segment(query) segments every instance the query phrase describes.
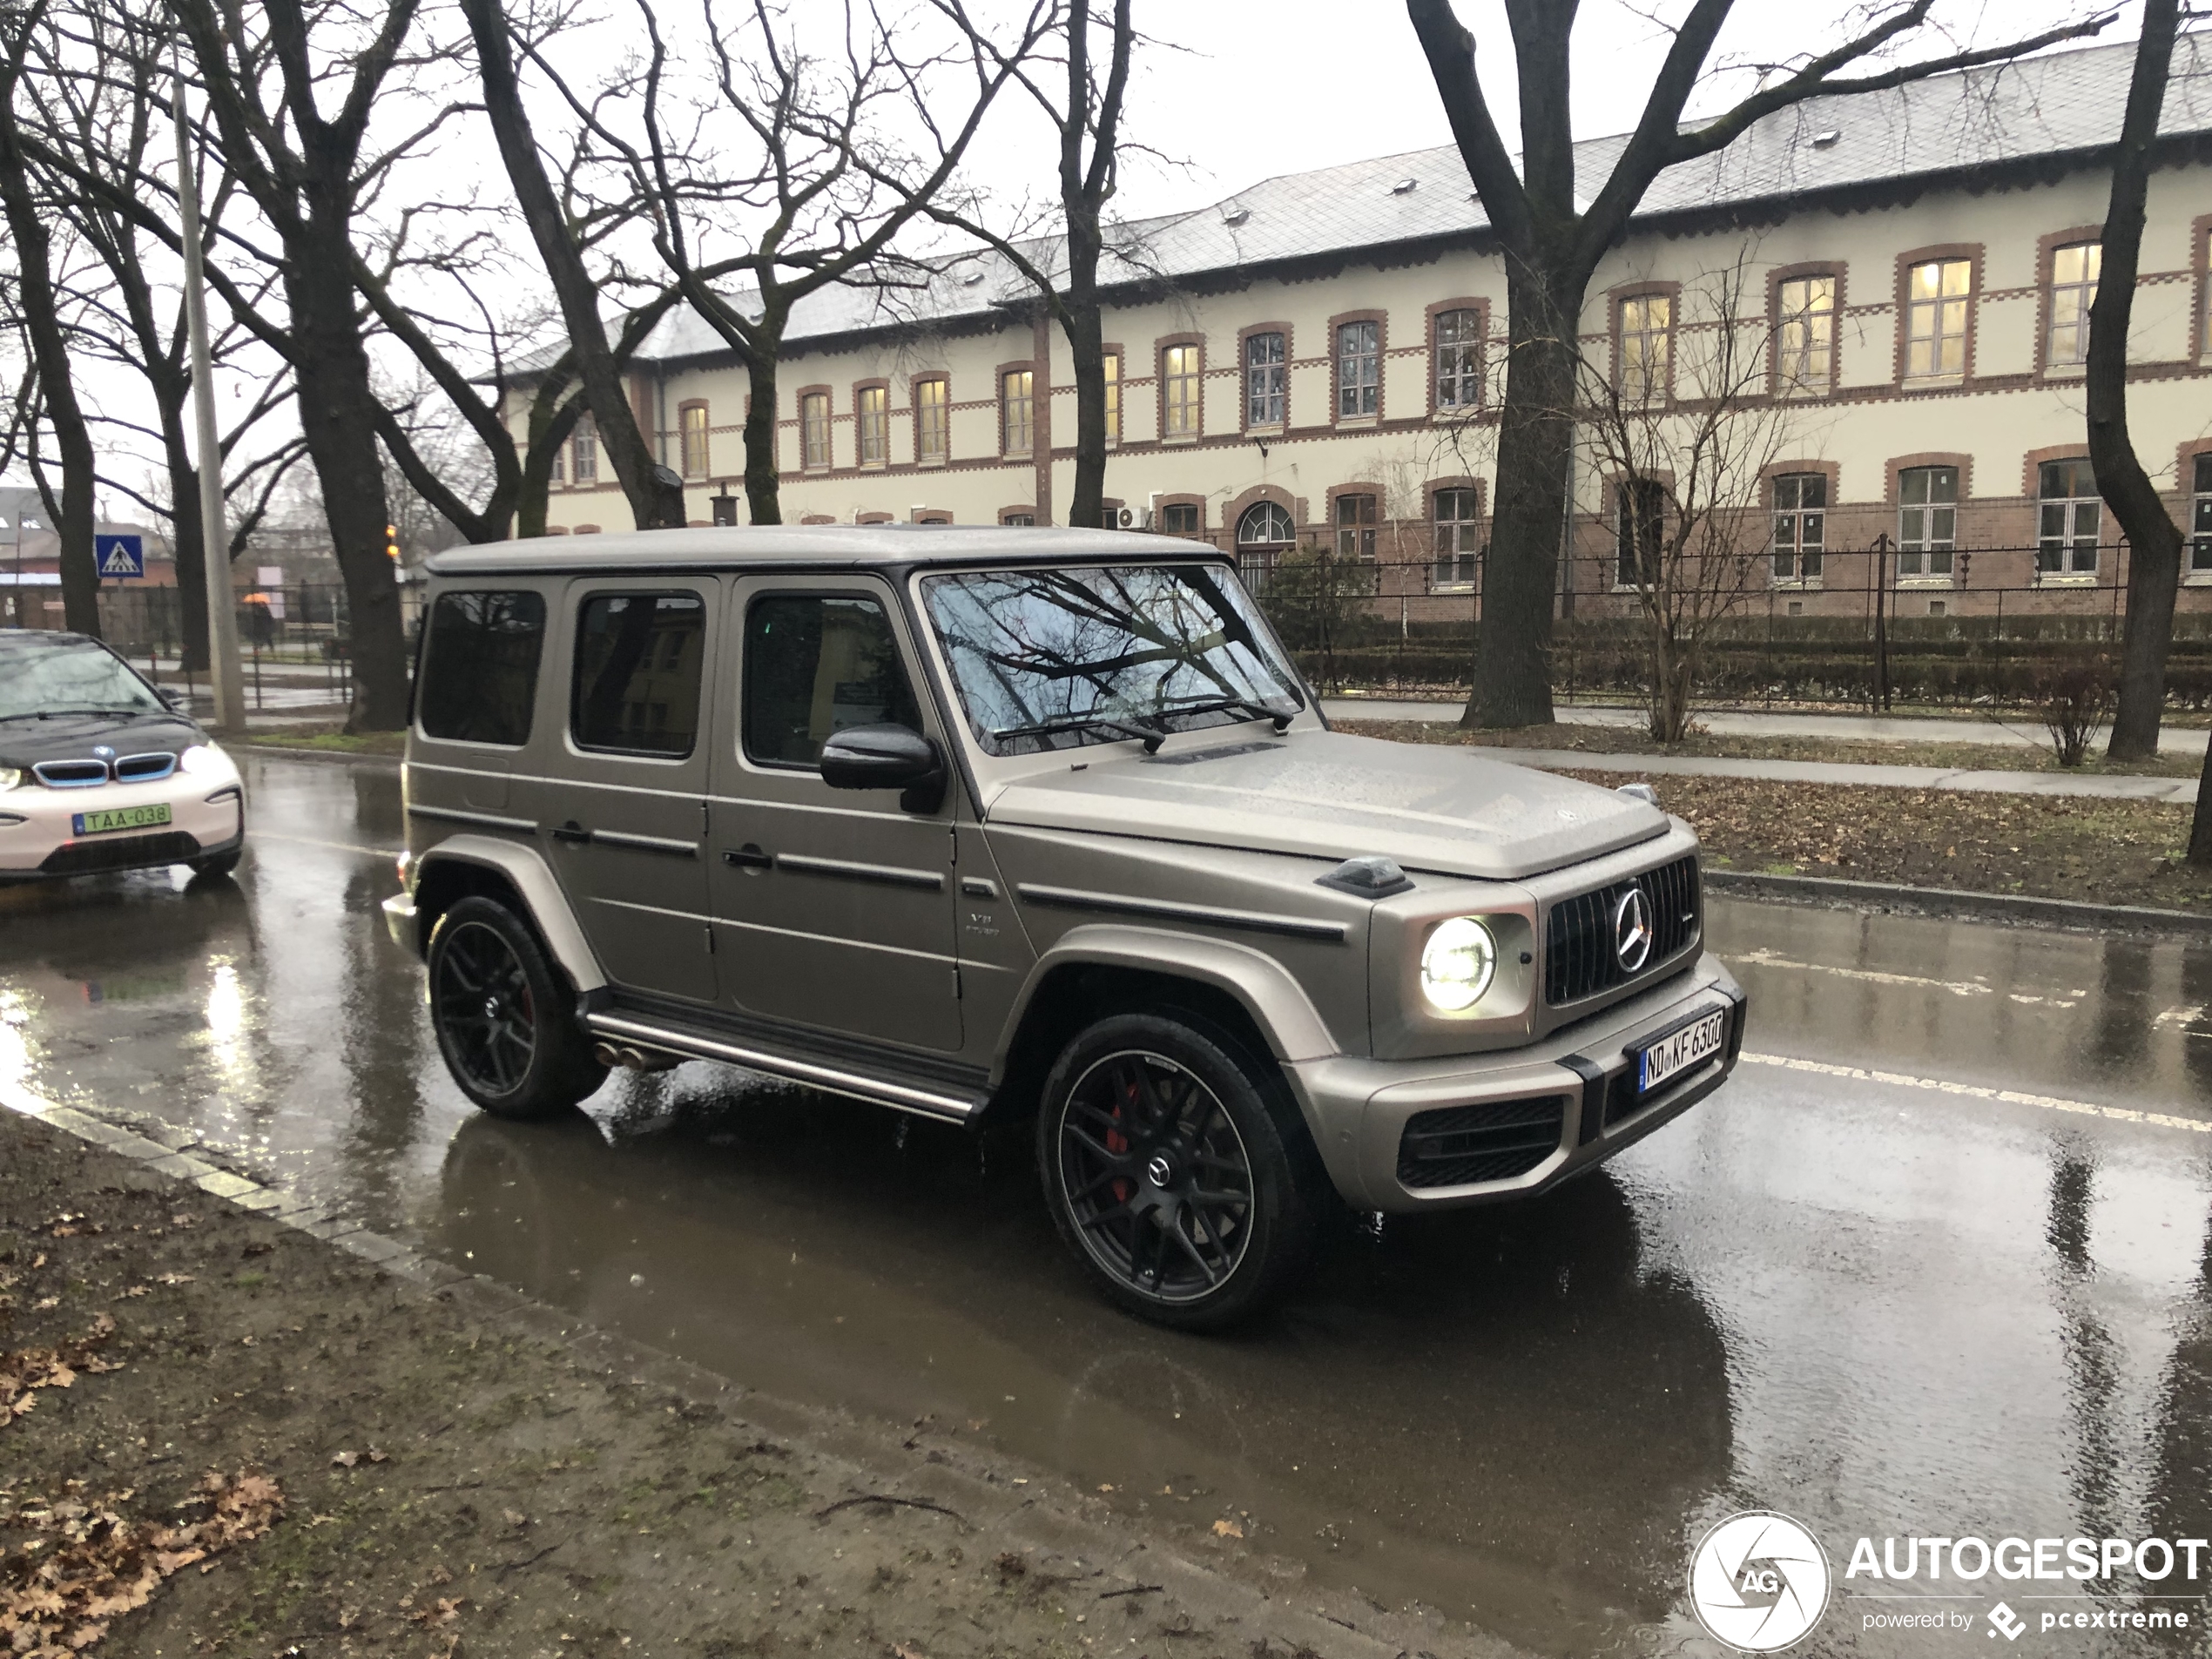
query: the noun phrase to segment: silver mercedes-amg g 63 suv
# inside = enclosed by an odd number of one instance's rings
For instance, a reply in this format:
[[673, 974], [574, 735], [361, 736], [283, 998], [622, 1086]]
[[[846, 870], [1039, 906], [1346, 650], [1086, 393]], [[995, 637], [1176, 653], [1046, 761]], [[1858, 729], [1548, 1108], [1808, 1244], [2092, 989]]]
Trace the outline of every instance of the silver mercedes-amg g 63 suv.
[[488, 1112], [527, 1118], [572, 1109], [610, 1069], [717, 1060], [957, 1124], [1033, 1113], [1040, 1178], [1061, 1235], [1108, 1297], [1157, 1321], [1211, 1328], [1253, 1311], [1297, 1276], [1330, 1187], [1358, 1211], [1406, 1212], [1521, 1197], [1584, 1171], [1713, 1091], [1737, 1059], [1745, 997], [1703, 943], [1696, 838], [1646, 798], [1560, 779], [1461, 748], [1393, 744], [1336, 732], [1233, 570], [1209, 548], [1111, 531], [887, 526], [669, 531], [460, 550], [434, 557], [405, 776], [405, 891], [384, 905], [392, 938], [426, 960], [435, 1029], [458, 1087]]

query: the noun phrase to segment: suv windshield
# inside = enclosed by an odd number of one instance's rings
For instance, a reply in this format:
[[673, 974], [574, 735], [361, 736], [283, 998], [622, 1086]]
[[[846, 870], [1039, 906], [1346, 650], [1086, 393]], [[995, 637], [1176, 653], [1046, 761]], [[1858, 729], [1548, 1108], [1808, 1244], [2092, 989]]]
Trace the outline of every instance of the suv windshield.
[[81, 637], [42, 637], [34, 630], [0, 637], [0, 720], [78, 712], [166, 713], [166, 706], [135, 672], [105, 648]]
[[1284, 664], [1244, 590], [1217, 568], [1193, 564], [988, 571], [927, 577], [922, 585], [925, 606], [946, 651], [970, 727], [986, 752], [1001, 756], [1139, 738], [1154, 744], [1165, 733], [1271, 717], [1284, 724], [1305, 705], [1295, 673]]

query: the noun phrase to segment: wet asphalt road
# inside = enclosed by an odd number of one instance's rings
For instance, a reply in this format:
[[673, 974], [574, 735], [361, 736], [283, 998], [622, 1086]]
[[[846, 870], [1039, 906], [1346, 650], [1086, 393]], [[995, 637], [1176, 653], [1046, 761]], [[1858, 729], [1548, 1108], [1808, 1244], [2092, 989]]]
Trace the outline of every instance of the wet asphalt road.
[[[2212, 948], [1710, 901], [1710, 937], [1752, 994], [1748, 1060], [1730, 1088], [1585, 1182], [1518, 1207], [1339, 1231], [1305, 1291], [1264, 1327], [1230, 1339], [1181, 1338], [1127, 1320], [1093, 1300], [1053, 1239], [1020, 1136], [982, 1140], [705, 1064], [614, 1082], [568, 1125], [506, 1126], [475, 1115], [442, 1074], [421, 1005], [419, 971], [381, 934], [401, 825], [395, 772], [259, 759], [248, 762], [255, 832], [235, 887], [149, 874], [0, 891], [0, 1090], [158, 1116], [400, 1238], [764, 1391], [962, 1434], [1179, 1519], [1244, 1514], [1252, 1543], [1389, 1603], [1416, 1598], [1536, 1651], [1715, 1651], [1685, 1611], [1687, 1553], [1708, 1526], [1737, 1509], [1775, 1508], [1810, 1524], [1835, 1562], [1838, 1598], [1808, 1650], [1874, 1654], [1989, 1651], [1979, 1638], [1865, 1632], [1868, 1584], [1839, 1577], [1860, 1534], [2212, 1536]], [[2026, 1639], [2020, 1651], [2137, 1652], [2143, 1636]], [[1977, 1620], [2000, 1592], [2077, 1592], [2078, 1585], [1946, 1586]]]

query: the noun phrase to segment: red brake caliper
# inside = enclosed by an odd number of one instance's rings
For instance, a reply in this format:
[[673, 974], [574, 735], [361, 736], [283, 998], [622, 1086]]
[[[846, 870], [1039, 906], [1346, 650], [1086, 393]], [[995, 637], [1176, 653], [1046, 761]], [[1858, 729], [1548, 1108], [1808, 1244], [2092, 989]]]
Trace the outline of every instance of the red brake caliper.
[[[1130, 1150], [1130, 1141], [1117, 1130], [1109, 1128], [1106, 1132], [1105, 1143], [1109, 1151], [1117, 1156]], [[1117, 1203], [1127, 1203], [1134, 1190], [1133, 1185], [1128, 1179], [1117, 1177], [1112, 1184], [1111, 1189]], [[1133, 1107], [1136, 1089], [1133, 1082], [1125, 1089], [1126, 1097]], [[1112, 1115], [1113, 1120], [1117, 1123], [1123, 1120], [1123, 1107], [1117, 1103]]]

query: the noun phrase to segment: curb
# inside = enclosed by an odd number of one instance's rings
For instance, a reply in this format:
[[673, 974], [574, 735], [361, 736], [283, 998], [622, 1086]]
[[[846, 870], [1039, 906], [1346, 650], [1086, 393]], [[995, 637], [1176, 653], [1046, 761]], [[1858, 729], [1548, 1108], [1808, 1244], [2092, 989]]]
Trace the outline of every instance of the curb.
[[398, 756], [255, 743], [249, 740], [238, 745], [233, 755], [257, 755], [280, 759], [373, 766], [395, 770], [401, 765], [401, 757]]
[[2097, 933], [2152, 933], [2212, 939], [2212, 914], [2132, 906], [2109, 906], [2048, 898], [1929, 888], [1815, 877], [1772, 875], [1707, 867], [1703, 871], [1703, 884], [1712, 891], [1749, 899], [2044, 927], [2067, 931]]

